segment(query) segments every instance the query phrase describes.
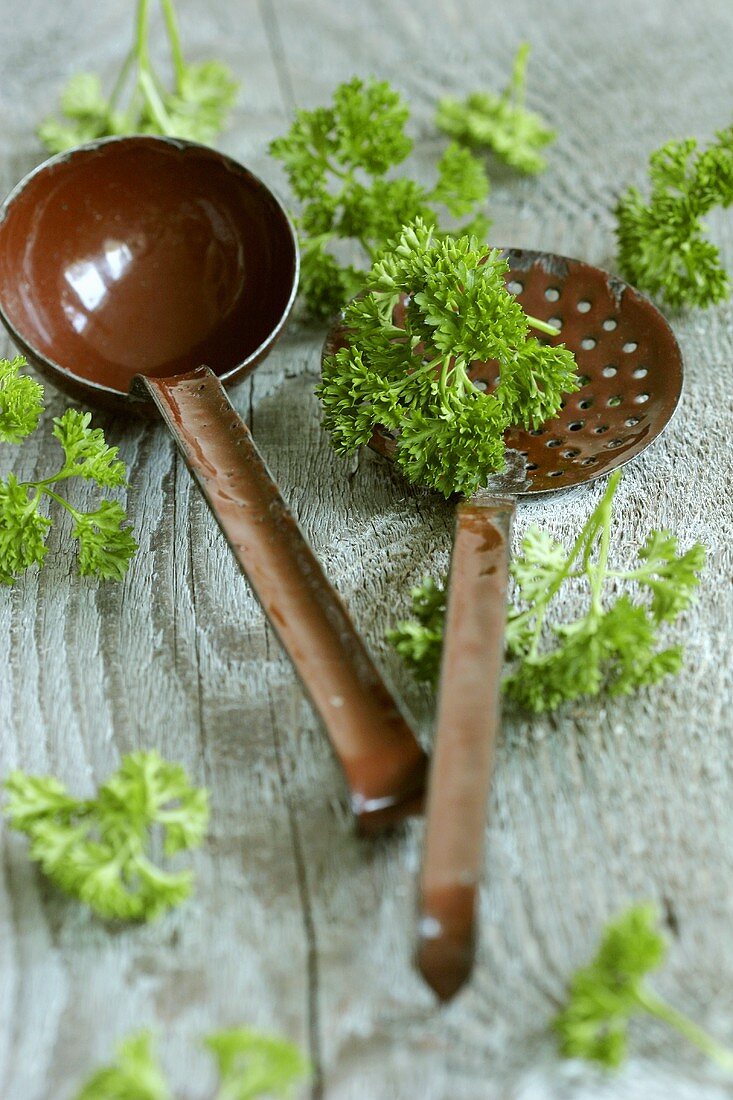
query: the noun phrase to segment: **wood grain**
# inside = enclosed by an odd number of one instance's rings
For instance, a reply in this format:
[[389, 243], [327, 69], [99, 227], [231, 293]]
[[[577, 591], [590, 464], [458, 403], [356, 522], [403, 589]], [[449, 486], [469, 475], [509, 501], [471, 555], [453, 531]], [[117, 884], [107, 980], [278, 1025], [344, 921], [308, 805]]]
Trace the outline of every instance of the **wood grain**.
[[[196, 899], [153, 927], [111, 930], [48, 888], [27, 860], [22, 838], [3, 835], [0, 883], [0, 1095], [6, 1100], [63, 1100], [123, 1034], [148, 1023], [159, 1032], [162, 1055], [181, 1099], [205, 1100], [213, 1082], [198, 1036], [238, 1021], [282, 1031], [307, 1046], [317, 1070], [311, 1095], [336, 1100], [716, 1100], [731, 1095], [730, 1083], [662, 1028], [639, 1023], [628, 1068], [610, 1080], [558, 1061], [546, 1027], [569, 973], [593, 948], [601, 922], [633, 899], [655, 899], [667, 916], [672, 951], [656, 987], [728, 1043], [733, 1043], [733, 772], [730, 753], [732, 590], [733, 305], [672, 319], [686, 359], [686, 393], [671, 430], [628, 470], [619, 493], [613, 554], [626, 562], [650, 526], [666, 526], [711, 548], [699, 601], [683, 620], [688, 657], [683, 675], [633, 699], [579, 704], [540, 721], [505, 714], [488, 829], [480, 956], [473, 986], [446, 1010], [438, 1010], [409, 965], [422, 824], [374, 844], [353, 837], [338, 769], [287, 662], [162, 427], [97, 416], [131, 468], [128, 505], [141, 548], [123, 585], [100, 585], [76, 575], [65, 532], [53, 532], [46, 567], [0, 593], [0, 769], [56, 773], [78, 791], [90, 791], [129, 749], [154, 746], [212, 789], [211, 838], [195, 859]], [[492, 165], [494, 241], [560, 251], [613, 266], [612, 197], [629, 180], [641, 181], [646, 153], [670, 136], [707, 135], [731, 121], [733, 8], [722, 0], [683, 6], [662, 0], [488, 6], [481, 0], [413, 0], [408, 4], [322, 0], [180, 0], [184, 38], [193, 57], [223, 56], [245, 82], [234, 121], [221, 146], [277, 184], [283, 178], [266, 154], [267, 141], [285, 128], [292, 108], [326, 102], [336, 81], [372, 71], [396, 82], [413, 106], [414, 170], [426, 180], [443, 142], [430, 125], [436, 96], [502, 83], [519, 40], [532, 42], [530, 99], [560, 130], [546, 176], [524, 181]], [[433, 700], [406, 678], [381, 639], [417, 578], [448, 565], [451, 507], [412, 490], [372, 454], [344, 462], [327, 446], [313, 392], [322, 332], [296, 320], [269, 360], [233, 395], [293, 510], [374, 651], [429, 737]], [[130, 12], [115, 0], [1, 0], [3, 78], [0, 82], [0, 190], [8, 188], [42, 156], [31, 132], [73, 70], [112, 71], [126, 44]], [[568, 543], [599, 497], [600, 484], [520, 507], [514, 541], [536, 520]], [[0, 469], [28, 475], [52, 464], [48, 431], [21, 448], [0, 447]], [[714, 237], [733, 266], [733, 221], [726, 215], [710, 218]], [[46, 423], [65, 401], [49, 389]]]

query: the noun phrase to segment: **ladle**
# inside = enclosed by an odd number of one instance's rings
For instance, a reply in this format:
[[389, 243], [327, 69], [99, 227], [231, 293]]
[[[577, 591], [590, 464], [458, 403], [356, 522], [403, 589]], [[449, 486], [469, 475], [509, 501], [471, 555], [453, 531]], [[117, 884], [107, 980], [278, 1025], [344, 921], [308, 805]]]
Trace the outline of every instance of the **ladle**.
[[[451, 999], [471, 975], [475, 951], [478, 889], [484, 857], [485, 820], [499, 718], [511, 529], [517, 495], [553, 492], [594, 479], [629, 461], [647, 447], [669, 422], [681, 395], [682, 361], [677, 341], [664, 318], [649, 300], [610, 274], [579, 261], [551, 254], [507, 249], [509, 289], [517, 295], [527, 313], [562, 330], [549, 342], [563, 343], [576, 354], [582, 387], [567, 398], [559, 416], [535, 431], [512, 430], [506, 434], [507, 470], [469, 500], [458, 504], [449, 583], [438, 702], [435, 747], [429, 777], [425, 842], [420, 879], [417, 966], [441, 1000]], [[496, 364], [476, 363], [470, 375], [482, 389], [496, 384]], [[326, 340], [325, 355], [348, 343], [349, 333], [337, 321]], [[394, 451], [394, 439], [385, 431], [376, 431], [370, 445], [388, 458]]]
[[163, 417], [323, 721], [349, 784], [353, 808], [362, 829], [373, 830], [417, 808], [424, 779], [425, 757], [287, 507], [243, 423], [222, 389], [247, 375], [269, 351], [282, 330], [298, 289], [298, 252], [295, 232], [281, 204], [253, 173], [212, 149], [179, 140], [137, 136], [101, 140], [49, 159], [23, 179], [0, 208], [0, 317], [20, 350], [59, 387], [81, 400], [124, 412]]

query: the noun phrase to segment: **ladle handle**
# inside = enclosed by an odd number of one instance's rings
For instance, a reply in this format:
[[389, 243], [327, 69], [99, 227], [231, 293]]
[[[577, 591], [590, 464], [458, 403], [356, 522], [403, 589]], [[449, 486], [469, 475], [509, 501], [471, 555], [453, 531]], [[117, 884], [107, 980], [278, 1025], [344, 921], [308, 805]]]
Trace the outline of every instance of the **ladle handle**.
[[454, 548], [452, 554], [441, 666], [436, 739], [428, 783], [426, 831], [419, 887], [419, 918], [416, 963], [423, 976], [441, 1000], [450, 1000], [470, 977], [474, 961], [479, 884], [483, 865], [487, 807], [500, 714], [500, 681], [503, 661], [511, 526], [515, 508], [513, 498], [486, 499], [486, 503], [471, 501], [458, 505]]
[[304, 538], [257, 449], [249, 431], [230, 402], [217, 376], [205, 366], [191, 373], [168, 378], [145, 377], [140, 380], [161, 413], [243, 571], [296, 670], [324, 724], [350, 789], [352, 807], [362, 831], [372, 832], [420, 808], [427, 758], [380, 676], [343, 605]]

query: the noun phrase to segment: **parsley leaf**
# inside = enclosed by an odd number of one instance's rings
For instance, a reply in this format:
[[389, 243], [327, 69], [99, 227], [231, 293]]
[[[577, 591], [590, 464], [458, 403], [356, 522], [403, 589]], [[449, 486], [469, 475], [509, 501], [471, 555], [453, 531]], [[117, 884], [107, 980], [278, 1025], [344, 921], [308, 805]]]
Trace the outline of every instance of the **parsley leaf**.
[[[659, 648], [658, 631], [663, 622], [671, 622], [689, 606], [705, 561], [705, 549], [699, 542], [680, 554], [676, 538], [667, 531], [652, 531], [638, 552], [637, 566], [623, 571], [610, 569], [608, 563], [613, 498], [621, 474], [613, 474], [603, 498], [569, 551], [536, 526], [530, 527], [522, 542], [522, 553], [511, 565], [519, 605], [510, 611], [507, 624], [507, 655], [514, 663], [502, 685], [506, 695], [518, 704], [536, 713], [555, 709], [566, 701], [601, 693], [626, 694], [678, 672], [682, 662], [682, 647]], [[398, 623], [386, 636], [418, 679], [435, 684], [438, 679], [446, 598], [444, 588], [428, 578], [411, 593], [414, 619]], [[574, 622], [546, 625], [546, 615], [561, 587], [571, 579], [585, 581], [591, 597], [587, 613]], [[603, 599], [604, 587], [626, 582], [651, 596], [648, 604], [635, 602], [624, 592], [608, 607]]]
[[118, 1044], [116, 1062], [100, 1069], [88, 1080], [74, 1100], [172, 1100], [172, 1095], [153, 1053], [151, 1034], [143, 1032], [126, 1038]]
[[[290, 131], [270, 144], [270, 154], [283, 163], [293, 194], [303, 203], [297, 222], [303, 256], [301, 287], [310, 316], [326, 319], [362, 287], [366, 273], [361, 266], [365, 260], [372, 262], [381, 248], [407, 223], [419, 217], [428, 225], [438, 225], [438, 207], [444, 207], [453, 218], [468, 215], [485, 201], [489, 185], [483, 165], [468, 151], [452, 144], [437, 163], [437, 180], [432, 189], [406, 177], [388, 178], [388, 173], [404, 162], [413, 146], [405, 130], [410, 111], [397, 92], [386, 82], [354, 78], [336, 88], [331, 106], [298, 111]], [[471, 227], [478, 234], [487, 232], [489, 222], [479, 217]], [[359, 254], [359, 264], [345, 262]], [[351, 242], [342, 255], [343, 242]]]
[[607, 925], [596, 954], [589, 964], [574, 974], [569, 985], [567, 1004], [552, 1022], [564, 1057], [581, 1058], [598, 1063], [608, 1069], [618, 1068], [627, 1055], [629, 1022], [636, 1016], [647, 1013], [670, 1025], [726, 1069], [733, 1070], [733, 1053], [721, 1047], [695, 1024], [655, 995], [644, 982], [647, 974], [661, 965], [666, 954], [666, 943], [657, 928], [658, 916], [653, 905], [636, 905]]
[[[102, 137], [134, 133], [159, 134], [178, 137], [207, 144], [213, 142], [225, 125], [227, 116], [237, 96], [238, 85], [227, 66], [215, 59], [188, 65], [183, 57], [176, 15], [173, 0], [160, 0], [173, 60], [174, 82], [172, 90], [168, 91], [152, 65], [149, 46], [150, 0], [137, 0], [134, 41], [119, 73], [109, 99], [105, 97], [100, 79], [96, 74], [82, 73], [73, 76], [62, 93], [60, 103], [62, 120], [50, 116], [38, 126], [38, 136], [51, 153], [56, 153]], [[118, 104], [128, 84], [131, 89], [126, 109]]]
[[704, 565], [704, 552], [699, 543], [680, 556], [676, 537], [666, 531], [652, 531], [639, 551], [640, 564], [629, 576], [652, 592], [651, 612], [655, 622], [671, 621], [688, 606], [691, 594], [698, 583], [697, 573]]
[[[53, 521], [39, 511], [44, 496], [50, 498], [69, 512], [74, 522], [72, 536], [79, 541], [79, 570], [82, 575], [94, 575], [102, 579], [122, 579], [138, 546], [127, 526], [125, 511], [119, 503], [103, 499], [95, 510], [84, 512], [72, 506], [57, 490], [60, 483], [74, 477], [93, 481], [101, 488], [122, 487], [126, 482], [125, 465], [118, 457], [118, 448], [107, 446], [102, 430], [90, 427], [91, 414], [69, 409], [60, 417], [54, 418], [53, 434], [63, 449], [64, 461], [59, 470], [47, 478], [22, 483], [12, 474], [0, 482], [0, 584], [11, 585], [17, 577], [34, 564], [42, 565], [47, 551], [45, 540]], [[12, 361], [0, 360], [0, 440], [17, 442], [36, 428], [43, 406], [43, 389], [36, 381], [17, 373], [26, 361], [20, 356]]]
[[60, 103], [63, 120], [52, 117], [46, 118], [37, 128], [38, 137], [50, 152], [56, 153], [99, 138], [125, 133], [126, 117], [114, 108], [113, 103], [105, 100], [100, 78], [94, 74], [79, 73], [72, 76], [62, 93]]
[[[563, 702], [605, 690], [613, 694], [625, 694], [653, 684], [681, 669], [682, 647], [658, 648], [657, 632], [661, 622], [674, 620], [690, 603], [705, 561], [705, 548], [697, 542], [684, 555], [678, 555], [676, 539], [667, 532], [653, 531], [639, 551], [639, 565], [629, 570], [612, 570], [608, 564], [613, 500], [621, 475], [619, 470], [611, 476], [604, 496], [579, 534], [569, 554], [547, 537], [531, 528], [522, 545], [523, 555], [512, 565], [517, 601], [525, 607], [512, 610], [507, 623], [507, 649], [516, 664], [505, 680], [504, 691], [514, 702], [535, 712], [554, 709]], [[564, 583], [572, 578], [586, 581], [591, 599], [586, 614], [571, 623], [546, 625], [548, 607]], [[651, 604], [635, 603], [627, 593], [621, 595], [609, 606], [605, 605], [603, 595], [606, 584], [632, 583], [652, 595]]]
[[[245, 1028], [236, 1028], [211, 1034], [204, 1039], [204, 1044], [213, 1055], [218, 1066], [220, 1081], [214, 1100], [261, 1100], [287, 1097], [291, 1095], [291, 1087], [308, 1074], [308, 1064], [297, 1046], [284, 1039]], [[126, 1038], [118, 1045], [116, 1062], [97, 1071], [76, 1095], [75, 1100], [172, 1100], [172, 1095], [153, 1052], [151, 1035], [146, 1031]]]
[[[444, 205], [452, 217], [464, 217], [470, 215], [476, 207], [485, 201], [488, 191], [486, 174], [480, 161], [467, 150], [454, 143], [447, 147], [437, 164], [438, 179], [431, 194], [431, 201]], [[411, 219], [404, 218], [402, 225]]]
[[[396, 462], [410, 481], [429, 486], [448, 496], [455, 492], [472, 493], [504, 462], [504, 432], [513, 423], [535, 428], [558, 412], [563, 394], [577, 388], [574, 357], [565, 347], [542, 346], [529, 332], [529, 324], [542, 325], [528, 318], [504, 282], [508, 266], [498, 252], [468, 236], [457, 238], [439, 235], [420, 219], [408, 226], [378, 256], [366, 280], [366, 293], [348, 304], [343, 316], [351, 344], [325, 359], [318, 393], [324, 408], [324, 423], [338, 452], [348, 453], [369, 441], [376, 426], [384, 426], [396, 436]], [[482, 393], [472, 382], [468, 373], [475, 362], [497, 359], [500, 365], [500, 379], [494, 393]], [[396, 310], [405, 301], [404, 324], [395, 323]]]
[[221, 1081], [215, 1100], [255, 1100], [259, 1097], [290, 1096], [291, 1086], [308, 1074], [308, 1064], [297, 1046], [279, 1037], [266, 1035], [243, 1027], [211, 1034], [204, 1041], [205, 1045], [213, 1054], [216, 1059]]
[[78, 514], [71, 535], [79, 541], [79, 571], [81, 575], [93, 575], [103, 579], [121, 580], [124, 576], [130, 559], [137, 548], [137, 544], [128, 528], [123, 526], [127, 514], [118, 502], [103, 500], [96, 511]]
[[107, 446], [101, 429], [90, 429], [91, 413], [83, 413], [74, 409], [67, 409], [63, 415], [54, 419], [53, 434], [64, 450], [65, 464], [59, 477], [77, 476], [95, 481], [100, 487], [113, 487], [124, 486], [126, 482], [126, 473], [124, 463], [117, 459], [118, 448]]
[[[168, 131], [175, 136], [205, 144], [211, 144], [225, 128], [228, 114], [236, 99], [239, 86], [226, 65], [216, 60], [211, 60], [200, 63], [188, 65], [182, 71], [177, 90], [163, 100], [169, 121]], [[158, 132], [152, 119], [148, 124], [147, 132]]]
[[33, 494], [27, 485], [18, 482], [14, 474], [9, 474], [6, 480], [0, 479], [0, 584], [11, 585], [16, 577], [34, 564], [41, 565], [48, 551], [44, 541], [51, 525], [51, 520], [38, 513], [39, 494]]
[[510, 166], [528, 174], [535, 174], [545, 170], [547, 163], [540, 151], [555, 140], [556, 132], [546, 126], [542, 118], [525, 108], [526, 69], [530, 48], [527, 43], [522, 43], [516, 55], [509, 83], [501, 94], [479, 91], [472, 93], [463, 101], [448, 97], [440, 99], [435, 120], [437, 127], [459, 142], [473, 148], [487, 147]]
[[418, 680], [434, 685], [438, 679], [441, 655], [446, 601], [445, 586], [426, 576], [420, 584], [410, 590], [412, 619], [399, 621], [395, 627], [387, 631], [385, 637], [410, 669]]
[[26, 360], [20, 355], [11, 360], [0, 358], [0, 442], [19, 443], [36, 429], [43, 409], [43, 387], [29, 376], [19, 374], [20, 368], [26, 365]]
[[153, 828], [162, 829], [164, 854], [169, 856], [201, 845], [208, 821], [208, 793], [191, 786], [181, 765], [167, 763], [155, 751], [134, 753], [124, 757], [119, 769], [100, 787], [96, 799], [75, 799], [54, 777], [36, 777], [14, 771], [4, 784], [9, 796], [4, 812], [13, 828], [26, 834], [31, 841], [30, 856], [57, 887], [88, 905], [102, 918], [126, 920], [152, 920], [188, 897], [192, 884], [192, 872], [165, 872], [153, 862], [150, 852]]
[[705, 236], [704, 216], [717, 206], [728, 207], [733, 203], [733, 127], [716, 135], [716, 141], [702, 151], [695, 140], [671, 141], [651, 154], [649, 165], [650, 194], [647, 202], [636, 187], [629, 187], [616, 206], [619, 269], [628, 280], [646, 292], [664, 299], [671, 307], [692, 306], [705, 307], [724, 300], [729, 295], [729, 278], [721, 264], [719, 251]]

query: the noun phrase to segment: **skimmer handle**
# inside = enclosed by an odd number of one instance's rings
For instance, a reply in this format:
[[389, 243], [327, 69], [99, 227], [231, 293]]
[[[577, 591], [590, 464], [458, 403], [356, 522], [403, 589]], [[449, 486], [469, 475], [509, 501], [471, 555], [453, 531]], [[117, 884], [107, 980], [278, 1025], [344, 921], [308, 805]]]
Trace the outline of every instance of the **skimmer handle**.
[[503, 661], [511, 526], [515, 508], [514, 498], [482, 498], [458, 505], [454, 548], [452, 553], [440, 679], [436, 740], [428, 783], [426, 832], [419, 887], [419, 918], [416, 960], [419, 970], [441, 1000], [452, 998], [469, 978], [474, 962], [479, 884], [483, 865], [487, 807], [500, 714], [500, 681]]

